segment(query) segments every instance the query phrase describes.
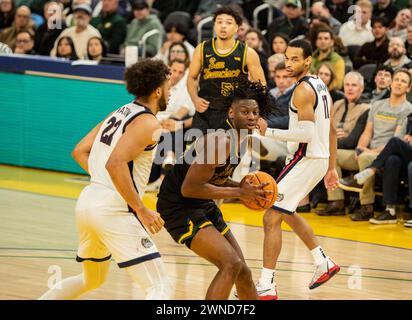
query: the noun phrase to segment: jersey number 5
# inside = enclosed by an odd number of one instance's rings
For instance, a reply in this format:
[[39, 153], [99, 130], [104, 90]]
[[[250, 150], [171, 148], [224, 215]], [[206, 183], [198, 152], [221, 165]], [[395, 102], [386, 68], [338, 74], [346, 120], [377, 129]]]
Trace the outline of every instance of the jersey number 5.
[[325, 117], [325, 119], [329, 119], [330, 118], [329, 113], [329, 108], [328, 104], [327, 97], [326, 95], [322, 95], [322, 99], [324, 107]]
[[114, 135], [117, 130], [121, 124], [122, 121], [120, 120], [116, 122], [116, 117], [112, 117], [108, 122], [108, 126], [103, 130], [102, 135], [100, 141], [110, 146]]

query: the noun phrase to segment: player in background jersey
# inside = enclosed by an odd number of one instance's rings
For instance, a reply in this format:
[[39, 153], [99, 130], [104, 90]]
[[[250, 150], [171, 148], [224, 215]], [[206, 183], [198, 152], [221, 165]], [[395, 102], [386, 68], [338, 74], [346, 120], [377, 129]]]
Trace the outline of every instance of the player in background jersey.
[[264, 223], [263, 270], [256, 286], [261, 300], [277, 299], [276, 285], [274, 280], [276, 263], [281, 250], [282, 238], [281, 224], [284, 220], [294, 231], [311, 251], [316, 269], [309, 288], [313, 289], [324, 283], [341, 269], [324, 252], [308, 223], [299, 215], [295, 211], [299, 203], [324, 177], [325, 188], [332, 189], [338, 186], [338, 176], [335, 168], [337, 143], [336, 138], [336, 133], [331, 115], [332, 101], [326, 86], [319, 77], [308, 74], [312, 58], [312, 49], [309, 42], [302, 40], [294, 40], [289, 43], [286, 53], [286, 69], [291, 77], [297, 78], [297, 83], [291, 97], [289, 108], [289, 130], [284, 130], [267, 128], [265, 136], [280, 140], [287, 141], [289, 155], [286, 162], [286, 166], [277, 179], [278, 187], [278, 197], [273, 207], [267, 210], [264, 216]]
[[101, 286], [105, 280], [109, 270], [110, 260], [112, 255], [120, 268], [124, 268], [136, 283], [145, 291], [146, 299], [171, 299], [172, 288], [159, 253], [156, 247], [144, 226], [152, 233], [160, 231], [164, 222], [158, 213], [145, 207], [141, 199], [151, 170], [154, 148], [157, 144], [156, 133], [161, 127], [155, 116], [158, 111], [165, 110], [169, 94], [170, 81], [168, 68], [162, 61], [146, 59], [131, 66], [126, 70], [125, 79], [128, 92], [137, 98], [133, 101], [114, 111], [81, 140], [71, 154], [81, 167], [91, 175], [91, 183], [80, 194], [76, 207], [76, 222], [80, 238], [76, 261], [82, 262], [83, 273], [63, 280], [43, 295], [40, 299], [74, 299], [87, 292]]
[[214, 14], [214, 30], [217, 37], [203, 42], [196, 47], [191, 63], [187, 82], [188, 90], [196, 109], [196, 112], [193, 119], [192, 128], [196, 128], [206, 132], [207, 129], [217, 129], [224, 125], [228, 110], [231, 104], [231, 96], [239, 78], [244, 77], [256, 82], [260, 81], [264, 86], [266, 83], [264, 72], [260, 63], [259, 57], [256, 51], [235, 38], [238, 29], [242, 22], [240, 15], [230, 7], [220, 7]]

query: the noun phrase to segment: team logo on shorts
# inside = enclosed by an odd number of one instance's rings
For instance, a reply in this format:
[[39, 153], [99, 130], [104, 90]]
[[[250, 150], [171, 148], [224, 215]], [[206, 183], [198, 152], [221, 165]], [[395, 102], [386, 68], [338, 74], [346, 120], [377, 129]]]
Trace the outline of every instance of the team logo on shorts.
[[280, 202], [284, 199], [284, 195], [280, 193], [278, 193], [276, 201], [279, 202]]
[[152, 247], [153, 245], [152, 241], [148, 238], [142, 238], [141, 243], [144, 248], [148, 249]]

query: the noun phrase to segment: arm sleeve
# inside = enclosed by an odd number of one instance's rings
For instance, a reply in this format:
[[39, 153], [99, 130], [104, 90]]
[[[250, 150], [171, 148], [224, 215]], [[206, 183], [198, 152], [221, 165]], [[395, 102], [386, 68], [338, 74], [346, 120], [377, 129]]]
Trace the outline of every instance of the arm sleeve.
[[298, 127], [293, 129], [287, 130], [268, 128], [265, 133], [265, 136], [273, 138], [284, 141], [298, 142], [307, 143], [311, 142], [314, 134], [314, 122], [310, 121], [298, 121]]

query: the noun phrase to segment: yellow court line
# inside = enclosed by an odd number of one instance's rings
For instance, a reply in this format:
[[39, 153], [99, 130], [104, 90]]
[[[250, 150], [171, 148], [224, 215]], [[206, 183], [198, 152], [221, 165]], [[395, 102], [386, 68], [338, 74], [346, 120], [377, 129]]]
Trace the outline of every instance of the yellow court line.
[[[405, 228], [402, 224], [377, 226], [373, 225], [368, 222], [353, 222], [347, 217], [320, 217], [313, 213], [301, 214], [307, 220], [314, 230], [317, 235], [322, 236], [389, 246], [408, 249], [412, 249], [412, 229]], [[0, 165], [0, 188], [21, 191], [30, 192], [38, 194], [76, 199], [84, 187], [85, 175], [80, 175], [25, 168], [2, 165]], [[226, 203], [222, 205], [222, 211], [226, 221], [237, 223], [261, 227], [262, 225], [263, 212], [252, 211], [240, 204], [232, 204]], [[146, 193], [143, 199], [144, 203], [151, 209], [155, 209], [157, 198], [155, 193]], [[289, 231], [292, 230], [284, 223], [281, 229]]]

